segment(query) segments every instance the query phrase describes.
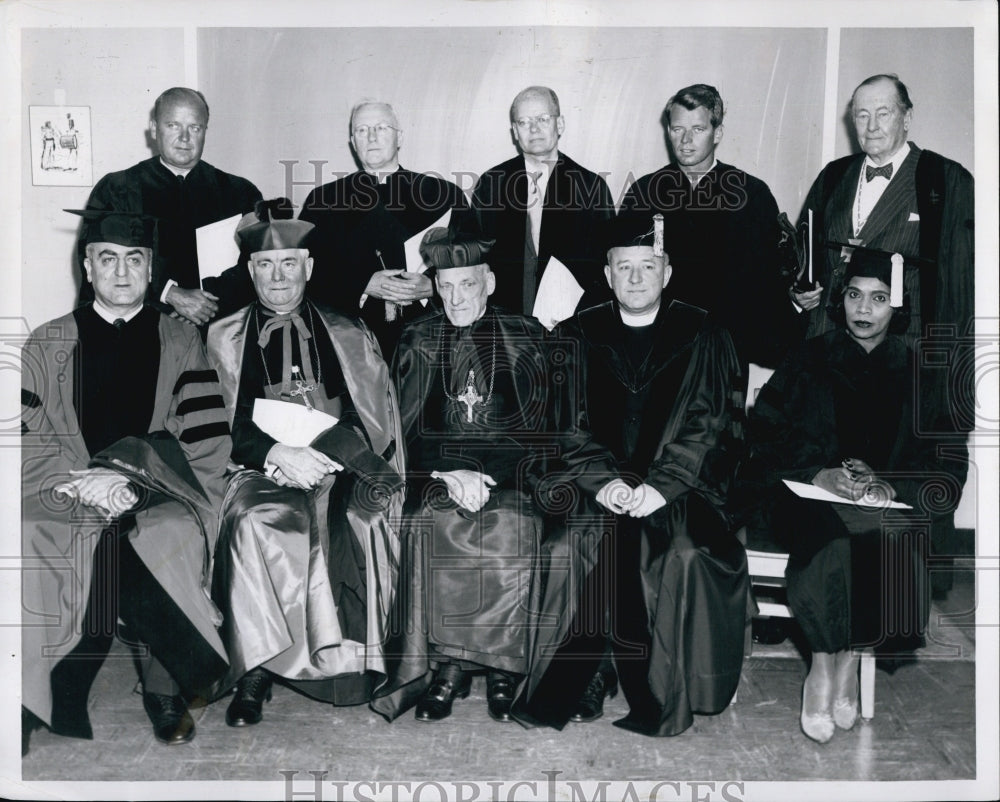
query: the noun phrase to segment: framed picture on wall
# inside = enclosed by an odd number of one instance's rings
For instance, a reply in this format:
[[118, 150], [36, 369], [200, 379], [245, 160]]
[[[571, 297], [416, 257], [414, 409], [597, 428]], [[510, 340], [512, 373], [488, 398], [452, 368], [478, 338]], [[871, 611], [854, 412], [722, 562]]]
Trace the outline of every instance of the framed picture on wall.
[[29, 106], [29, 134], [32, 170], [32, 185], [37, 186], [92, 186], [93, 180], [90, 106]]

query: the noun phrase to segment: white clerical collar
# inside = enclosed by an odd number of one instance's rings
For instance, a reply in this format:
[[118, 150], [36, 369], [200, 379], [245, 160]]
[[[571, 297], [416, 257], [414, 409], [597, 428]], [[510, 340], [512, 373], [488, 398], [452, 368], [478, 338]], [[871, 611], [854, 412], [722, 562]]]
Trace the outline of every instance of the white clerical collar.
[[718, 162], [717, 158], [713, 158], [713, 161], [710, 167], [704, 171], [695, 173], [693, 176], [689, 173], [682, 170], [694, 188], [709, 172], [715, 169]]
[[[908, 142], [905, 142], [888, 161], [884, 162], [882, 166], [887, 163], [891, 163], [893, 167], [892, 175], [895, 176], [898, 172], [902, 164], [910, 153], [910, 146]], [[874, 167], [879, 167], [871, 159], [871, 157], [866, 155], [864, 164]]]
[[385, 184], [388, 178], [398, 172], [402, 168], [398, 163], [395, 168], [391, 170], [382, 170], [370, 171], [366, 169], [364, 171], [376, 179], [377, 184]]
[[653, 310], [639, 314], [634, 314], [629, 312], [619, 305], [618, 309], [623, 323], [627, 326], [637, 328], [652, 325], [659, 311], [660, 305], [658, 304]]
[[93, 309], [101, 318], [110, 324], [114, 324], [116, 320], [122, 320], [128, 322], [141, 312], [143, 305], [141, 304], [132, 311], [125, 314], [118, 313], [111, 310], [95, 298], [93, 302]]
[[160, 162], [165, 168], [176, 176], [186, 177], [193, 168], [179, 168], [171, 165], [165, 162], [161, 156], [160, 158]]

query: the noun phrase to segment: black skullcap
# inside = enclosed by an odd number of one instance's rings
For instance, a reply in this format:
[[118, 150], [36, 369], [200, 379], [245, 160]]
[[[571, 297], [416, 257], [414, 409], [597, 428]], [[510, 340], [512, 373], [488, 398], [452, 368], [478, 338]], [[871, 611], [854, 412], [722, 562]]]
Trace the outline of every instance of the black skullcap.
[[108, 210], [87, 210], [65, 209], [65, 211], [81, 216], [84, 222], [79, 241], [85, 246], [96, 242], [106, 242], [128, 247], [142, 247], [155, 249], [157, 219], [149, 215]]
[[292, 219], [293, 210], [291, 201], [286, 197], [257, 201], [254, 212], [245, 215], [237, 225], [236, 237], [243, 251], [252, 254], [263, 251], [308, 248], [309, 236], [315, 226], [308, 222]]
[[428, 230], [422, 239], [419, 250], [424, 262], [440, 270], [484, 264], [488, 263], [486, 256], [495, 242], [495, 239], [482, 239], [471, 235], [458, 233], [443, 227], [436, 227]]
[[[608, 221], [605, 230], [605, 252], [617, 247], [637, 247], [646, 246], [654, 249], [654, 255], [663, 255], [663, 220], [662, 215], [633, 212], [627, 212]], [[657, 234], [657, 222], [660, 226]]]

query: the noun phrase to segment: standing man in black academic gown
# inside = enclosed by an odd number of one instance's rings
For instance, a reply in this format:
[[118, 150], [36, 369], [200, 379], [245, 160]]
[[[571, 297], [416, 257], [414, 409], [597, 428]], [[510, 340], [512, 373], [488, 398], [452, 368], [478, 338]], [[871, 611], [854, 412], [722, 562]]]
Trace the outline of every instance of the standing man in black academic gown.
[[[209, 105], [200, 91], [177, 86], [164, 91], [155, 102], [148, 132], [160, 153], [125, 170], [106, 174], [94, 187], [86, 208], [148, 214], [158, 219], [159, 243], [147, 300], [160, 303], [200, 327], [218, 316], [228, 314], [253, 300], [253, 290], [243, 266], [234, 266], [219, 276], [200, 279], [195, 229], [253, 210], [262, 193], [249, 181], [216, 168], [202, 160], [209, 119]], [[87, 302], [92, 296], [89, 284], [84, 282], [80, 299]]]
[[421, 315], [433, 291], [431, 276], [420, 271], [408, 272], [403, 243], [444, 217], [450, 211], [467, 209], [468, 203], [459, 186], [436, 176], [414, 172], [399, 166], [399, 151], [403, 143], [403, 131], [392, 105], [376, 100], [362, 100], [351, 110], [349, 131], [352, 150], [362, 169], [345, 177], [319, 187], [307, 196], [299, 218], [316, 226], [312, 249], [316, 266], [308, 291], [311, 298], [344, 313], [361, 317], [376, 336], [385, 359], [390, 362], [404, 323]]
[[494, 301], [499, 307], [532, 316], [538, 287], [551, 258], [557, 258], [571, 273], [584, 292], [576, 308], [581, 309], [607, 299], [607, 289], [600, 271], [603, 265], [600, 238], [603, 225], [614, 216], [614, 202], [605, 179], [575, 162], [557, 148], [566, 125], [556, 93], [548, 87], [530, 86], [518, 93], [510, 108], [510, 131], [520, 154], [490, 169], [479, 179], [473, 194], [473, 204], [481, 235], [496, 240], [490, 258], [497, 285]]
[[680, 89], [666, 104], [662, 117], [673, 162], [637, 180], [624, 196], [619, 215], [638, 214], [647, 224], [651, 214], [659, 212], [664, 218], [666, 247], [672, 271], [671, 297], [709, 311], [719, 324], [729, 329], [742, 361], [773, 367], [795, 336], [794, 312], [780, 276], [778, 206], [765, 182], [717, 159], [716, 151], [723, 138], [724, 104], [716, 88], [703, 83]]
[[[735, 421], [742, 402], [740, 367], [730, 334], [711, 322], [706, 311], [663, 293], [672, 278], [660, 228], [635, 216], [617, 220], [611, 233], [605, 275], [616, 299], [579, 313], [559, 330], [580, 343], [580, 378], [586, 388], [583, 421], [597, 442], [612, 451], [623, 479], [603, 489], [596, 499], [616, 514], [609, 550], [599, 553], [578, 610], [610, 608], [612, 651], [630, 713], [615, 725], [644, 735], [679, 735], [693, 723], [692, 712], [718, 713], [730, 703], [742, 669], [747, 583], [745, 551], [731, 531], [723, 509], [739, 449]], [[566, 639], [554, 654], [534, 662], [524, 698], [515, 706], [515, 717], [560, 728], [567, 720], [586, 721], [598, 717], [611, 678], [606, 666], [598, 672], [604, 642], [594, 635]]]

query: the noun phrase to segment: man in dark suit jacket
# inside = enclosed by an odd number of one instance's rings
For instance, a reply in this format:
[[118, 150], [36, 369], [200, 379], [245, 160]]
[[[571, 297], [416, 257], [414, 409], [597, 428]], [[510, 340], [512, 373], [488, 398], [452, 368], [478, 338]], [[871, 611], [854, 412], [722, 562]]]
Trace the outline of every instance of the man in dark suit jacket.
[[473, 205], [482, 236], [496, 240], [489, 261], [496, 278], [495, 304], [515, 312], [532, 316], [538, 287], [551, 258], [557, 258], [571, 273], [585, 293], [576, 307], [581, 309], [610, 298], [602, 272], [605, 261], [601, 246], [605, 223], [614, 217], [614, 202], [605, 180], [558, 151], [558, 141], [565, 127], [556, 93], [547, 87], [533, 86], [520, 91], [510, 108], [511, 132], [521, 154], [489, 170], [479, 180], [473, 192]]
[[778, 205], [765, 182], [718, 160], [714, 154], [723, 137], [724, 103], [715, 87], [700, 83], [679, 90], [666, 104], [662, 117], [673, 162], [633, 183], [624, 198], [618, 215], [648, 220], [654, 212], [664, 215], [664, 240], [673, 272], [672, 297], [709, 311], [717, 323], [729, 329], [742, 361], [775, 367], [794, 334], [794, 316], [779, 269]]
[[816, 242], [820, 249], [815, 251], [817, 289], [793, 295], [797, 303], [808, 313], [806, 336], [815, 336], [835, 327], [826, 314], [827, 299], [839, 297], [848, 251], [835, 243], [861, 245], [905, 256], [904, 286], [912, 301], [910, 324], [906, 334], [909, 345], [924, 333], [928, 323], [953, 325], [957, 336], [968, 334], [974, 308], [974, 183], [971, 174], [958, 163], [906, 141], [912, 118], [912, 105], [905, 85], [894, 75], [875, 75], [862, 82], [853, 93], [849, 111], [862, 152], [830, 162], [816, 179], [806, 199], [804, 210], [813, 210]]
[[[204, 325], [219, 314], [225, 315], [249, 303], [255, 295], [244, 266], [234, 266], [219, 276], [200, 280], [195, 229], [252, 210], [262, 195], [255, 185], [243, 178], [224, 172], [201, 160], [209, 118], [209, 106], [200, 91], [176, 86], [163, 92], [155, 102], [148, 130], [160, 153], [127, 169], [105, 175], [93, 189], [86, 208], [145, 214], [158, 219], [158, 251], [148, 292], [148, 301], [160, 301], [197, 326]], [[81, 303], [89, 302], [94, 295], [86, 281], [81, 290]]]

